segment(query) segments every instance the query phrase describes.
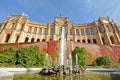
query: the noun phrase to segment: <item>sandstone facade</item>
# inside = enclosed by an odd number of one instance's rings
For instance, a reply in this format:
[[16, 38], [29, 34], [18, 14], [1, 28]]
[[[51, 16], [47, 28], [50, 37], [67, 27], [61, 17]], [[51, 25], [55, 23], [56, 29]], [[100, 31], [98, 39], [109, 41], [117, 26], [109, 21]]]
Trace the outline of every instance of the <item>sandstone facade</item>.
[[61, 28], [63, 27], [65, 28], [66, 38], [67, 41], [70, 41], [84, 43], [96, 44], [109, 45], [119, 45], [120, 43], [120, 34], [119, 27], [114, 21], [109, 19], [108, 17], [106, 18], [99, 17], [99, 19], [95, 20], [92, 21], [94, 22], [82, 24], [77, 24], [68, 21], [68, 17], [61, 17], [63, 16], [55, 17], [55, 18], [53, 22], [45, 23], [35, 22], [31, 21], [27, 18], [22, 15], [10, 15], [12, 16], [7, 18], [1, 23], [0, 24], [0, 43], [20, 43], [37, 42], [43, 42], [51, 40], [58, 41], [60, 40]]

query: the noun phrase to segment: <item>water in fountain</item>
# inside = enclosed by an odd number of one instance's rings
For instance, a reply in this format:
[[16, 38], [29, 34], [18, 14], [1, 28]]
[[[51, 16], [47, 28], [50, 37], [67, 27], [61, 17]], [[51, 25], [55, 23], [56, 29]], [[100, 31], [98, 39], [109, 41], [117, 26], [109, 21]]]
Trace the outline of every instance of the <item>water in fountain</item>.
[[64, 45], [66, 45], [65, 32], [64, 27], [62, 27], [61, 37], [60, 46], [59, 61], [59, 65], [65, 65], [64, 61], [65, 63], [65, 52], [66, 46]]
[[69, 54], [69, 64], [71, 73], [70, 71], [71, 75], [73, 70], [72, 63], [72, 56], [73, 55]]
[[76, 59], [76, 65], [78, 65], [78, 55], [77, 54], [75, 55]]
[[[61, 39], [60, 43], [60, 47], [59, 60], [59, 64], [53, 67], [49, 68], [43, 68], [40, 72], [40, 74], [47, 75], [65, 75], [76, 74], [80, 74], [82, 70], [81, 71], [81, 67], [77, 66], [79, 67], [73, 67], [72, 62], [72, 56], [70, 53], [69, 58], [68, 60], [65, 54], [66, 53], [65, 49], [66, 51], [66, 46], [65, 31], [63, 26], [62, 28]], [[78, 64], [78, 57], [76, 54], [76, 64]], [[69, 66], [67, 65], [68, 63], [69, 61]], [[73, 43], [72, 46], [73, 48]]]

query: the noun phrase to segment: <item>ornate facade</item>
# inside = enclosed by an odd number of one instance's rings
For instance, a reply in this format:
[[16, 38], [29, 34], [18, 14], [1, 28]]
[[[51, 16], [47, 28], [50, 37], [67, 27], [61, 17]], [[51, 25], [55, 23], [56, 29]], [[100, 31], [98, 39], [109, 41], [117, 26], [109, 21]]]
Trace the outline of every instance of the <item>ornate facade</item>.
[[99, 19], [97, 20], [93, 20], [93, 22], [89, 23], [81, 24], [77, 24], [68, 21], [68, 17], [64, 17], [58, 16], [60, 17], [55, 17], [54, 22], [44, 23], [35, 22], [31, 21], [27, 18], [26, 18], [21, 15], [12, 15], [11, 17], [7, 18], [1, 23], [0, 24], [0, 43], [22, 43], [33, 42], [37, 42], [53, 40], [58, 41], [60, 40], [61, 28], [62, 27], [64, 27], [65, 28], [66, 38], [67, 41], [71, 41], [76, 42], [85, 43], [109, 45], [119, 45], [120, 43], [120, 33], [119, 28], [114, 21], [109, 19], [108, 17], [106, 18], [99, 17]]

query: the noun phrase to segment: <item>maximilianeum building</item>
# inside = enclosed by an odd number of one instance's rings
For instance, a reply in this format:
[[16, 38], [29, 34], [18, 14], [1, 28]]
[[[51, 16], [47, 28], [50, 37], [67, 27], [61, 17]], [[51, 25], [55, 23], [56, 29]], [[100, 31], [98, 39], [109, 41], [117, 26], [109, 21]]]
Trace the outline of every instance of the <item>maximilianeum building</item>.
[[64, 17], [60, 16], [59, 17], [55, 17], [54, 22], [44, 23], [30, 21], [28, 18], [24, 17], [21, 15], [12, 15], [12, 16], [7, 18], [1, 23], [0, 24], [0, 43], [20, 43], [37, 42], [43, 42], [51, 40], [58, 41], [60, 40], [60, 36], [62, 27], [64, 27], [65, 28], [66, 38], [67, 41], [70, 41], [82, 43], [96, 44], [107, 45], [119, 45], [120, 43], [120, 29], [112, 19], [111, 21], [108, 17], [106, 18], [99, 17], [99, 19], [95, 20], [93, 20], [93, 22], [82, 24], [77, 24], [68, 21], [68, 17]]

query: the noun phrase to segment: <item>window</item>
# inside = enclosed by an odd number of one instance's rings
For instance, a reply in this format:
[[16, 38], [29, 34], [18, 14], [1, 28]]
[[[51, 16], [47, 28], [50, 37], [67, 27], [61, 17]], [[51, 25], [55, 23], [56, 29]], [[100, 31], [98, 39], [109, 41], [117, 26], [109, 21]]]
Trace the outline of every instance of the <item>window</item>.
[[94, 35], [94, 29], [92, 28], [90, 29], [91, 35]]
[[73, 29], [70, 29], [70, 35], [73, 35]]
[[41, 34], [42, 30], [42, 28], [39, 28], [39, 32], [37, 33]]
[[81, 35], [86, 35], [84, 33], [84, 29], [81, 29]]
[[76, 35], [79, 35], [79, 29], [76, 29]]
[[53, 35], [54, 33], [54, 29], [50, 29], [50, 35]]
[[44, 35], [48, 34], [47, 33], [47, 29], [45, 27], [44, 29]]
[[36, 34], [37, 31], [37, 27], [34, 27], [34, 32], [32, 33]]
[[86, 35], [90, 35], [89, 29], [86, 29]]
[[62, 27], [60, 27], [59, 34], [60, 36], [62, 33]]
[[14, 24], [13, 22], [12, 27], [11, 29], [15, 29], [15, 22]]
[[28, 33], [31, 33], [32, 29], [31, 25], [28, 30]]

